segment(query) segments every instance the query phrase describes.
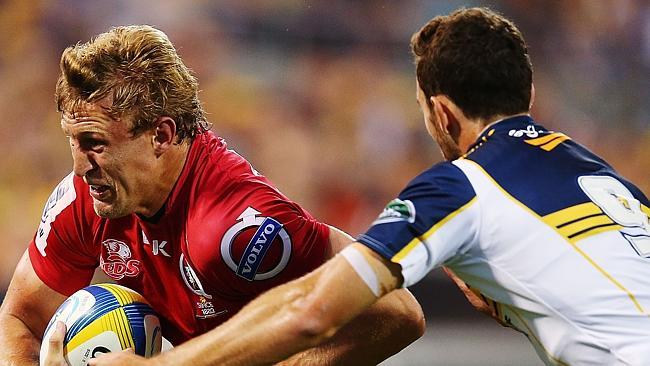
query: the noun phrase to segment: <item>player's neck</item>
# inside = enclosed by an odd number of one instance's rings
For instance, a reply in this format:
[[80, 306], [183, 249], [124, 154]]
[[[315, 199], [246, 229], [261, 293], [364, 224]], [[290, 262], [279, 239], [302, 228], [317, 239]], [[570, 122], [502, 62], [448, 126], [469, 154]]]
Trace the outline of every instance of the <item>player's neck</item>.
[[137, 213], [146, 217], [152, 217], [163, 207], [180, 176], [183, 170], [189, 152], [190, 142], [184, 142], [174, 146], [168, 151], [160, 157], [152, 177], [151, 186], [148, 197], [140, 209]]
[[472, 146], [481, 135], [495, 124], [500, 122], [506, 119], [518, 116], [529, 115], [529, 112], [512, 115], [498, 115], [488, 119], [477, 119], [464, 121], [464, 126], [459, 137], [459, 146], [463, 152], [467, 152], [470, 146]]

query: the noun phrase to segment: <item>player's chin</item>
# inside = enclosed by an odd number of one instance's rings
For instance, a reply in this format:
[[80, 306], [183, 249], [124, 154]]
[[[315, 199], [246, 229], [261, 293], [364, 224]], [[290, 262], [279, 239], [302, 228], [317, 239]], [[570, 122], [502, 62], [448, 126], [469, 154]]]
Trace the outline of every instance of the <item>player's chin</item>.
[[99, 216], [103, 218], [113, 219], [125, 216], [128, 214], [124, 208], [120, 206], [118, 202], [105, 202], [93, 199], [93, 206], [95, 213]]

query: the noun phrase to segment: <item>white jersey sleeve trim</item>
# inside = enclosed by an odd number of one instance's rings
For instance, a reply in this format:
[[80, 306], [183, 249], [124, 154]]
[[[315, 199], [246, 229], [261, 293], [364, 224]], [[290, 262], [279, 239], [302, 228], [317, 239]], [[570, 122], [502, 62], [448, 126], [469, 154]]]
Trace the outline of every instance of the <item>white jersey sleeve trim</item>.
[[76, 194], [73, 181], [74, 174], [70, 173], [56, 187], [46, 202], [35, 238], [35, 244], [40, 254], [45, 258], [46, 254], [47, 240], [51, 230], [51, 226], [57, 216], [76, 199]]

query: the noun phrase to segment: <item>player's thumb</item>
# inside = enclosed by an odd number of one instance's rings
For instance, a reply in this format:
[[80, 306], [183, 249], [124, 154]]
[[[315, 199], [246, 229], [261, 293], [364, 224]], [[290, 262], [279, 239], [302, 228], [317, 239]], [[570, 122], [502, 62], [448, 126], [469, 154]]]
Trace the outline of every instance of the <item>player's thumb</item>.
[[48, 350], [45, 361], [44, 365], [51, 366], [67, 365], [63, 356], [63, 345], [65, 337], [66, 331], [66, 327], [65, 323], [61, 321], [57, 321], [55, 325], [55, 329], [48, 341]]

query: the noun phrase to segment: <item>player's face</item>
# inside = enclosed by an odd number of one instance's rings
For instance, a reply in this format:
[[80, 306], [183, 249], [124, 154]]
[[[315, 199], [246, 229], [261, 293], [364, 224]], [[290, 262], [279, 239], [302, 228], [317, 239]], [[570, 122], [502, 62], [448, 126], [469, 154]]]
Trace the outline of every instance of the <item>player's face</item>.
[[416, 95], [418, 103], [422, 111], [426, 128], [428, 132], [437, 143], [438, 144], [443, 155], [446, 160], [455, 160], [462, 156], [463, 153], [458, 144], [452, 137], [448, 131], [436, 120], [436, 115], [432, 109], [432, 104], [428, 101], [418, 82]]
[[63, 113], [61, 123], [62, 128], [69, 140], [72, 153], [74, 173], [82, 178], [89, 186], [89, 193], [92, 198], [95, 212], [101, 217], [112, 218], [120, 217], [133, 213], [140, 213], [147, 207], [148, 195], [151, 191], [153, 177], [150, 173], [155, 162], [151, 134], [146, 132], [135, 137], [129, 132], [130, 118], [114, 119], [100, 106], [109, 104], [104, 101], [96, 104], [84, 104], [75, 111], [74, 115], [70, 113]]

